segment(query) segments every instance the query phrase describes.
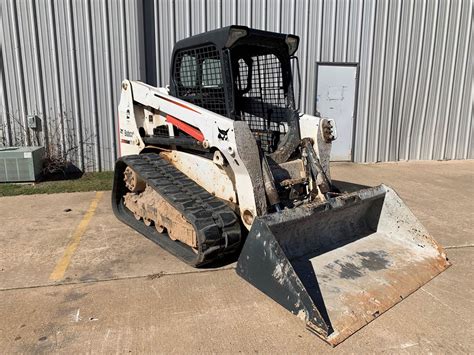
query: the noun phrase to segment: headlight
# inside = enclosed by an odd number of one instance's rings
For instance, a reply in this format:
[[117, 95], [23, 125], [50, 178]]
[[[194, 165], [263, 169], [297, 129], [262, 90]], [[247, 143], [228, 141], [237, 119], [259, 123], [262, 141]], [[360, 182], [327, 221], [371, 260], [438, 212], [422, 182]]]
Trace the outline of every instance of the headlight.
[[241, 38], [245, 37], [248, 33], [246, 29], [242, 27], [231, 27], [229, 31], [229, 34], [228, 39], [226, 43], [226, 47], [228, 48], [232, 46], [235, 42]]
[[285, 40], [288, 46], [289, 54], [290, 56], [294, 54], [296, 51], [298, 47], [299, 41], [299, 36], [287, 35], [286, 40]]

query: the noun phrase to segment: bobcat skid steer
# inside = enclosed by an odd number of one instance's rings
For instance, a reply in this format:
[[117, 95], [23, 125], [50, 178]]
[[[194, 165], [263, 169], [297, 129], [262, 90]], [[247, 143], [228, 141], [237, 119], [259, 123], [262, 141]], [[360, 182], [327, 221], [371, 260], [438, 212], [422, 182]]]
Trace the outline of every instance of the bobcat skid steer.
[[116, 163], [112, 202], [115, 214], [121, 220], [188, 264], [197, 267], [214, 262], [226, 255], [240, 253], [236, 273], [303, 320], [308, 328], [330, 344], [336, 345], [416, 290], [449, 266], [445, 253], [392, 189], [384, 185], [343, 194], [332, 184], [329, 167], [331, 143], [337, 136], [334, 120], [299, 113], [295, 107], [291, 63], [300, 41], [297, 36], [262, 31], [240, 26], [231, 26], [184, 39], [175, 45], [171, 63], [169, 88], [156, 88], [137, 81], [123, 81], [119, 113], [120, 157]]

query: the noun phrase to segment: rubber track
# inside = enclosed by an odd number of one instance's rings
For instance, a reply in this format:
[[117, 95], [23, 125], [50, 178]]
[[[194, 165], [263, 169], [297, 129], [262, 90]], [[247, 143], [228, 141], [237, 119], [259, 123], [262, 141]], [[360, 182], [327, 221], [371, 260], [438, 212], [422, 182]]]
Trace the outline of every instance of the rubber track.
[[[181, 172], [170, 163], [155, 153], [126, 156], [118, 159], [116, 163], [112, 199], [114, 213], [121, 220], [187, 263], [196, 267], [213, 262], [226, 254], [233, 253], [239, 248], [241, 240], [241, 231], [240, 222], [234, 211], [223, 201], [215, 197]], [[123, 205], [123, 197], [128, 191], [123, 180], [123, 173], [127, 166], [131, 167], [144, 181], [158, 193], [171, 205], [178, 210], [195, 229], [198, 243], [198, 253], [193, 252], [192, 248], [181, 242], [171, 240], [166, 233], [159, 234], [153, 226], [148, 227], [141, 221], [137, 221], [131, 212]]]

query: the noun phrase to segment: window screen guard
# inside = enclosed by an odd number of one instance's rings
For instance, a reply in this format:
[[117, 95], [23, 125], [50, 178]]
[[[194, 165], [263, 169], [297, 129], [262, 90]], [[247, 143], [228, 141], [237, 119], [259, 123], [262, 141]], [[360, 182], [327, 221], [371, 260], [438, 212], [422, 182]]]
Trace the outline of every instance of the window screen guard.
[[178, 53], [175, 62], [174, 75], [177, 86], [177, 97], [201, 107], [222, 115], [227, 116], [227, 112], [226, 105], [220, 54], [214, 45], [208, 45], [184, 50]]
[[[219, 51], [213, 44], [185, 49], [177, 53], [173, 70], [177, 97], [201, 107], [222, 115], [247, 122], [251, 130], [260, 144], [264, 152], [271, 154], [277, 150], [278, 145], [288, 132], [289, 117], [293, 101], [291, 83], [291, 78], [284, 78], [285, 73], [282, 63], [277, 55], [272, 53], [262, 53], [254, 55], [243, 52], [238, 56], [231, 55], [230, 62], [234, 61], [232, 67], [233, 84], [227, 83], [233, 87], [226, 87], [223, 78], [223, 60]], [[226, 88], [229, 99], [226, 103]]]
[[287, 100], [287, 96], [283, 80], [283, 72], [281, 63], [277, 56], [273, 54], [264, 54], [238, 59], [238, 71], [234, 79], [236, 88], [236, 106], [237, 116], [248, 123], [251, 130], [260, 141], [262, 149], [269, 154], [275, 151], [280, 140], [280, 136], [287, 133], [287, 117], [288, 113]]

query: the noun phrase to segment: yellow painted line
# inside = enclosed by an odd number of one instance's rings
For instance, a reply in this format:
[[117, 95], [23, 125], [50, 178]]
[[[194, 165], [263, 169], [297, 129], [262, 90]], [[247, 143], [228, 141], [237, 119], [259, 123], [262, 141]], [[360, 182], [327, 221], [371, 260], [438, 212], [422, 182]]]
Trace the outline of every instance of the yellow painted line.
[[58, 281], [62, 279], [69, 265], [73, 255], [78, 246], [83, 235], [88, 227], [89, 223], [92, 218], [100, 200], [105, 192], [96, 192], [96, 194], [83, 218], [75, 230], [69, 243], [61, 259], [57, 263], [55, 268], [49, 277], [49, 280]]

